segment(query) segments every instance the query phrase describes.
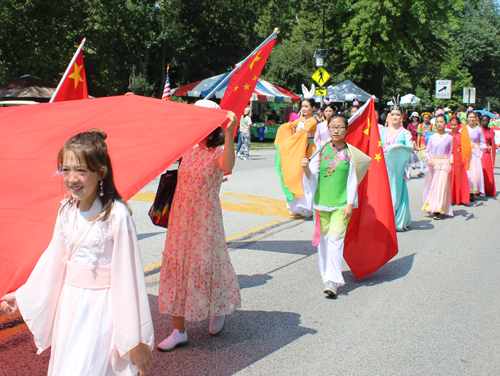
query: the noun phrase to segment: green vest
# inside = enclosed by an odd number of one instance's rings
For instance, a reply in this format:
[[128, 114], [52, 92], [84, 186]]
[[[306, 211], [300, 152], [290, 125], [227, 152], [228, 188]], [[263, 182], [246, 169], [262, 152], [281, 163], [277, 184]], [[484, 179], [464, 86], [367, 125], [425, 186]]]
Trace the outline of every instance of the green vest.
[[328, 143], [320, 155], [320, 165], [318, 181], [318, 186], [315, 197], [315, 205], [334, 207], [343, 207], [347, 205], [347, 183], [350, 165], [349, 160], [349, 155], [347, 145], [344, 149], [338, 150], [333, 148]]

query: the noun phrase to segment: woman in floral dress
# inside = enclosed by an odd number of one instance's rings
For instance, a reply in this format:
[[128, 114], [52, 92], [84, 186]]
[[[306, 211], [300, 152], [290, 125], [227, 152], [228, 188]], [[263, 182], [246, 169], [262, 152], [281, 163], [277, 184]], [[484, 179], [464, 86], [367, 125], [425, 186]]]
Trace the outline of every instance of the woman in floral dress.
[[[238, 280], [230, 260], [226, 243], [219, 194], [224, 172], [231, 171], [235, 162], [233, 135], [237, 120], [236, 115], [232, 112], [228, 112], [229, 124], [225, 132], [220, 126], [184, 156], [179, 169], [179, 176], [168, 224], [166, 242], [161, 269], [159, 292], [159, 312], [173, 316], [175, 328], [171, 335], [162, 341], [158, 346], [159, 351], [170, 351], [179, 346], [187, 343], [187, 333], [185, 329], [185, 321], [202, 321], [211, 317], [209, 332], [212, 336], [218, 334], [224, 326], [226, 315], [230, 314], [240, 307], [241, 303]], [[202, 107], [220, 108], [216, 103], [202, 99], [194, 104]]]

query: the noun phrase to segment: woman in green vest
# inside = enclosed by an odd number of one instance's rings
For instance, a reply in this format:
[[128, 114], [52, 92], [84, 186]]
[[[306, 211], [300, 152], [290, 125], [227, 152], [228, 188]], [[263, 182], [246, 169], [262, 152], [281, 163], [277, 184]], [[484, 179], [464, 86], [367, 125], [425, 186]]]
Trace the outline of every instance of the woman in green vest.
[[313, 245], [318, 246], [318, 252], [319, 266], [324, 285], [324, 293], [333, 297], [337, 295], [337, 289], [345, 284], [342, 274], [342, 264], [345, 234], [353, 209], [357, 207], [358, 201], [358, 195], [357, 188], [367, 171], [371, 158], [343, 140], [349, 128], [347, 118], [341, 114], [335, 114], [329, 118], [328, 128], [331, 141], [326, 143], [324, 149], [313, 158], [310, 163], [306, 156], [302, 161], [302, 166], [306, 175], [310, 180], [311, 189], [314, 193], [315, 227]]

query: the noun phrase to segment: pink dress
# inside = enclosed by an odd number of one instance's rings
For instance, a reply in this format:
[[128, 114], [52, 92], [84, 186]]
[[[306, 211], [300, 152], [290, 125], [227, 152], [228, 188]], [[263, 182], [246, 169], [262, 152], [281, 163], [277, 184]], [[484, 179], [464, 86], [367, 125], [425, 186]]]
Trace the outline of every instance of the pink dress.
[[423, 194], [424, 205], [422, 210], [432, 213], [437, 213], [444, 214], [448, 216], [453, 216], [451, 197], [450, 176], [453, 160], [453, 137], [448, 134], [440, 135], [437, 133], [430, 137], [425, 152], [425, 156], [428, 163], [428, 171], [425, 182]]
[[241, 301], [237, 277], [230, 260], [226, 243], [219, 194], [223, 173], [218, 164], [218, 158], [224, 150], [218, 148], [208, 149], [204, 146], [196, 146], [184, 156], [179, 169], [179, 178], [168, 223], [166, 242], [161, 269], [159, 289], [159, 309], [161, 313], [184, 317], [187, 321], [201, 321], [213, 316], [230, 314], [241, 306]]

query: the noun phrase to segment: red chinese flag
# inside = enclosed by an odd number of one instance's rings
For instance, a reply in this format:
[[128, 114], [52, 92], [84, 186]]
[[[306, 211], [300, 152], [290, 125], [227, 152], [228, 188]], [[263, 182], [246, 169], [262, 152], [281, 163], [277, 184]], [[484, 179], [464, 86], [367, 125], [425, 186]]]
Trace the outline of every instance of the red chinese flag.
[[221, 108], [226, 110], [233, 111], [239, 120], [245, 108], [249, 102], [252, 94], [257, 84], [259, 77], [276, 41], [276, 34], [274, 37], [270, 40], [254, 54], [250, 56], [240, 68], [231, 76], [230, 80], [220, 104]]
[[350, 120], [349, 129], [345, 140], [372, 158], [372, 162], [365, 177], [358, 188], [358, 208], [354, 210], [346, 233], [344, 257], [356, 279], [360, 279], [374, 272], [384, 265], [398, 253], [398, 249], [394, 213], [385, 161], [380, 139], [373, 98], [371, 98]]
[[88, 95], [87, 84], [82, 53], [83, 42], [82, 42], [66, 71], [62, 79], [57, 88], [53, 98], [52, 97], [51, 102], [56, 102], [83, 99], [87, 99]]
[[67, 192], [64, 188], [61, 176], [57, 175], [57, 154], [66, 141], [75, 134], [95, 128], [108, 132], [107, 142], [117, 188], [121, 195], [128, 200], [163, 171], [221, 124], [227, 124], [226, 111], [200, 107], [169, 101], [130, 95], [46, 104], [0, 109], [0, 122], [3, 126], [0, 142], [0, 169], [2, 176], [0, 187], [0, 226], [1, 230], [0, 255], [0, 298], [9, 291], [14, 291], [26, 281], [37, 261], [48, 245], [51, 239], [60, 202]]

